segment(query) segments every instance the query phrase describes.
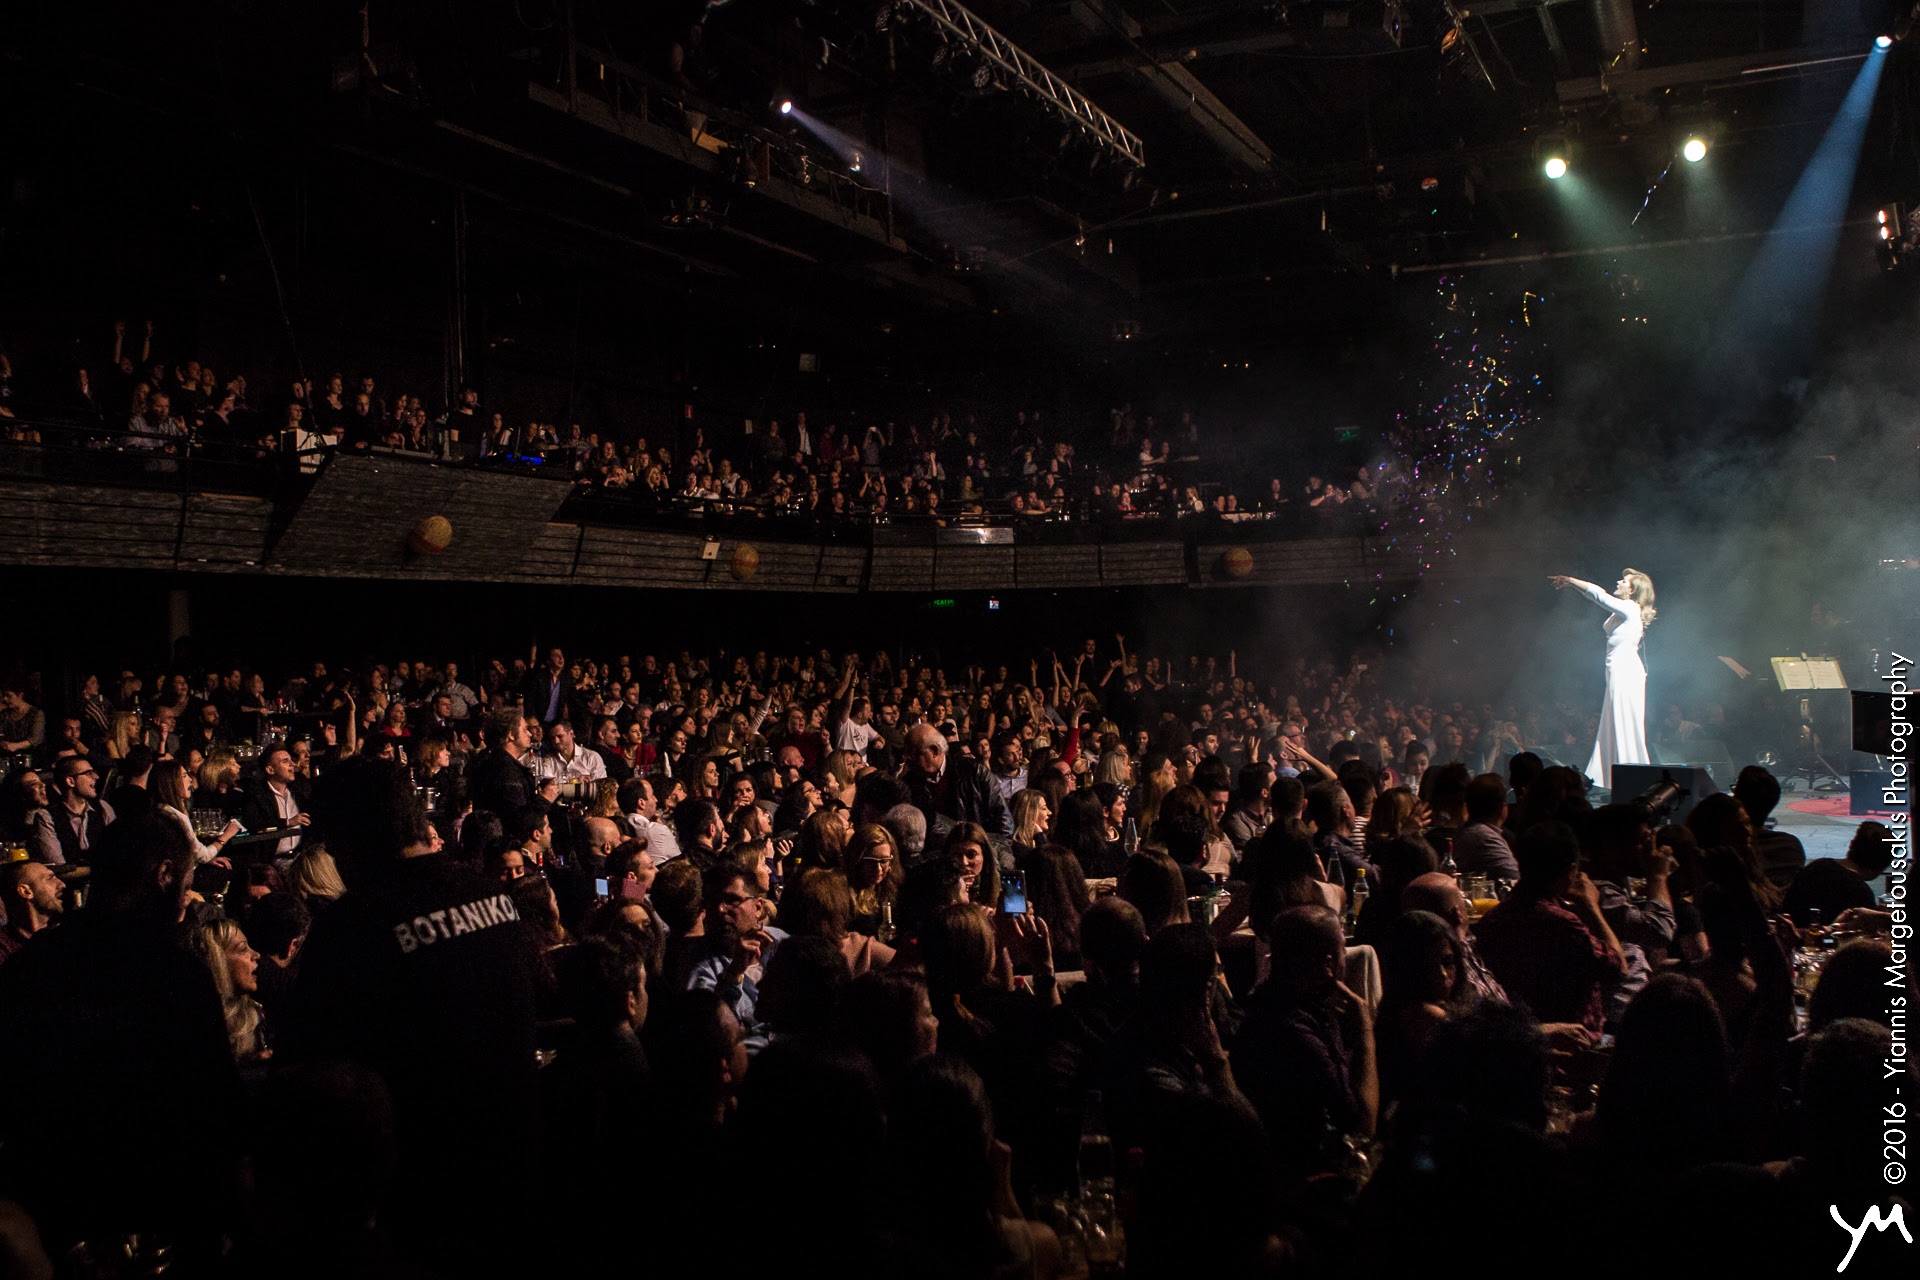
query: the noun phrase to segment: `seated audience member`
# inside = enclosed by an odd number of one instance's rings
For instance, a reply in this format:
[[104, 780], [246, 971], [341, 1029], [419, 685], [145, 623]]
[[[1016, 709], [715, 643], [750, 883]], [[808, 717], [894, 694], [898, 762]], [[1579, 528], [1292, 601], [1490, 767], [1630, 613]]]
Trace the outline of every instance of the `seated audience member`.
[[1299, 1177], [1317, 1171], [1331, 1155], [1322, 1142], [1329, 1130], [1362, 1143], [1372, 1136], [1377, 1120], [1380, 1096], [1372, 1024], [1364, 1001], [1340, 980], [1345, 966], [1345, 940], [1337, 915], [1323, 907], [1306, 906], [1286, 908], [1274, 920], [1271, 931], [1272, 965], [1270, 976], [1253, 992], [1233, 1054], [1235, 1075], [1261, 1117], [1282, 1168]]
[[393, 1280], [410, 1270], [397, 1261], [380, 1221], [393, 1188], [397, 1157], [392, 1099], [378, 1073], [343, 1059], [276, 1070], [263, 1089], [252, 1114], [255, 1147], [251, 1173], [259, 1230], [241, 1245], [241, 1272], [302, 1280], [324, 1280], [349, 1274]]
[[311, 915], [299, 896], [286, 890], [267, 893], [253, 902], [246, 916], [247, 937], [259, 954], [254, 996], [272, 1019], [286, 1016], [298, 973], [299, 952], [311, 925]]
[[1258, 841], [1251, 845], [1245, 861], [1252, 863], [1253, 881], [1250, 892], [1250, 917], [1255, 934], [1266, 938], [1275, 914], [1289, 906], [1320, 905], [1340, 912], [1346, 900], [1344, 891], [1328, 881], [1308, 830], [1296, 819], [1276, 819]]
[[1423, 911], [1446, 921], [1452, 929], [1462, 972], [1463, 998], [1469, 991], [1474, 999], [1507, 1003], [1506, 992], [1479, 954], [1471, 927], [1471, 909], [1453, 876], [1432, 871], [1415, 878], [1401, 894], [1402, 912]]
[[911, 1065], [937, 1052], [939, 1024], [932, 1009], [924, 978], [919, 973], [895, 968], [880, 972], [870, 972], [852, 980], [840, 995], [840, 1028], [848, 1042], [865, 1054], [889, 1096], [902, 1083]]
[[71, 756], [57, 762], [52, 769], [52, 797], [46, 805], [33, 809], [28, 826], [28, 848], [34, 860], [51, 865], [83, 865], [89, 861], [92, 846], [102, 839], [105, 830], [116, 818], [115, 810], [97, 794], [101, 775], [93, 762], [86, 756]]
[[1809, 861], [1792, 878], [1785, 891], [1784, 908], [1799, 927], [1832, 923], [1845, 910], [1872, 907], [1877, 904], [1870, 882], [1885, 874], [1893, 859], [1894, 836], [1887, 826], [1871, 819], [1860, 824], [1849, 844], [1847, 854], [1841, 859], [1822, 858]]
[[940, 1054], [914, 1063], [894, 1093], [888, 1136], [888, 1165], [893, 1171], [884, 1219], [889, 1225], [890, 1271], [978, 1276], [1030, 1276], [1037, 1280], [1055, 1280], [1068, 1274], [1059, 1240], [1048, 1227], [1022, 1218], [1008, 1176], [1011, 1164], [1007, 1145], [997, 1137], [996, 1112], [981, 1076], [964, 1062]]
[[755, 1016], [766, 1025], [772, 1046], [798, 1038], [821, 1044], [836, 1042], [840, 1020], [840, 1002], [851, 977], [841, 945], [816, 933], [804, 935], [791, 934], [774, 953], [761, 982]]
[[257, 972], [260, 957], [237, 922], [222, 918], [197, 930], [193, 939], [212, 976], [221, 1001], [230, 1047], [236, 1062], [244, 1066], [266, 1060], [270, 1053], [262, 1024], [262, 1009], [255, 997], [258, 991]]
[[1256, 763], [1242, 766], [1233, 806], [1221, 821], [1221, 828], [1231, 841], [1237, 858], [1244, 855], [1247, 844], [1264, 832], [1272, 817], [1269, 804], [1272, 778], [1271, 765]]
[[1804, 846], [1796, 836], [1769, 828], [1767, 824], [1781, 797], [1780, 783], [1764, 766], [1751, 765], [1742, 769], [1733, 788], [1734, 797], [1748, 813], [1754, 835], [1753, 843], [1756, 856], [1769, 881], [1779, 888], [1787, 888], [1807, 862]]
[[10, 1098], [26, 1099], [56, 1080], [87, 1106], [13, 1106], [0, 1117], [0, 1187], [31, 1214], [50, 1255], [63, 1257], [78, 1240], [120, 1239], [133, 1231], [162, 1230], [175, 1242], [176, 1256], [213, 1265], [236, 1194], [243, 1151], [243, 1094], [218, 993], [204, 961], [181, 944], [179, 931], [195, 867], [192, 846], [178, 827], [150, 815], [114, 823], [92, 848], [89, 906], [0, 964], [0, 1086]]
[[0, 932], [0, 964], [9, 959], [37, 935], [58, 923], [64, 909], [65, 886], [45, 863], [22, 860], [0, 865], [0, 909], [4, 910], [5, 926]]
[[[1148, 1275], [1244, 1273], [1268, 1249], [1268, 1228], [1262, 1209], [1274, 1196], [1272, 1162], [1261, 1118], [1236, 1081], [1234, 1062], [1222, 1042], [1209, 1006], [1220, 982], [1218, 960], [1211, 933], [1202, 925], [1170, 926], [1148, 942], [1141, 953], [1137, 1017], [1115, 1034], [1110, 1047], [1110, 1116], [1115, 1147], [1141, 1151], [1132, 1220], [1128, 1225], [1129, 1267]], [[1216, 1221], [1221, 1229], [1197, 1241], [1191, 1225], [1200, 1220]]]
[[[598, 1224], [612, 1219], [646, 1186], [645, 1165], [632, 1157], [647, 1145], [651, 1068], [639, 1035], [648, 1018], [648, 977], [637, 940], [618, 935], [589, 938], [568, 951], [559, 968], [561, 999], [573, 1021], [571, 1033], [538, 1077], [544, 1132], [544, 1161], [552, 1177], [572, 1185], [584, 1221]], [[596, 1229], [574, 1239], [554, 1241], [565, 1254], [600, 1236]]]
[[1327, 880], [1344, 888], [1350, 887], [1356, 871], [1365, 869], [1372, 877], [1376, 870], [1366, 863], [1360, 845], [1354, 837], [1355, 812], [1350, 793], [1337, 782], [1323, 782], [1309, 789], [1307, 795], [1306, 820], [1311, 830], [1314, 849], [1319, 855]]
[[1498, 879], [1518, 880], [1520, 872], [1502, 829], [1508, 815], [1508, 783], [1499, 774], [1487, 773], [1473, 779], [1466, 790], [1467, 824], [1453, 841], [1452, 852], [1455, 864], [1460, 873], [1475, 873]]
[[1090, 904], [1086, 878], [1076, 857], [1063, 846], [1048, 842], [1032, 851], [1020, 866], [1025, 878], [1029, 911], [1044, 922], [1048, 931], [1056, 965], [1063, 970], [1078, 970], [1081, 966], [1080, 923]]
[[852, 977], [886, 965], [893, 957], [893, 949], [868, 935], [852, 931], [853, 897], [845, 876], [839, 872], [815, 868], [806, 871], [785, 887], [780, 902], [780, 917], [787, 933], [793, 937], [816, 937], [826, 940], [840, 950]]
[[1430, 913], [1416, 910], [1400, 915], [1384, 928], [1381, 959], [1384, 995], [1377, 1013], [1375, 1031], [1382, 1099], [1389, 1102], [1401, 1097], [1421, 1069], [1427, 1046], [1470, 988], [1466, 984], [1452, 923]]
[[[1481, 1002], [1448, 1017], [1433, 1030], [1424, 1054], [1401, 1101], [1387, 1148], [1361, 1198], [1361, 1218], [1380, 1227], [1357, 1238], [1356, 1274], [1381, 1277], [1417, 1273], [1431, 1264], [1430, 1241], [1446, 1237], [1454, 1224], [1494, 1203], [1511, 1207], [1502, 1230], [1490, 1234], [1475, 1251], [1490, 1274], [1517, 1275], [1538, 1267], [1540, 1259], [1565, 1254], [1566, 1207], [1593, 1194], [1564, 1147], [1546, 1135], [1553, 1062], [1546, 1037], [1525, 1010], [1499, 1002]], [[1587, 1257], [1569, 1257], [1558, 1265], [1570, 1275], [1608, 1275]]]
[[1600, 912], [1598, 891], [1579, 866], [1579, 847], [1570, 829], [1559, 823], [1545, 823], [1528, 831], [1515, 854], [1522, 877], [1509, 896], [1481, 920], [1475, 934], [1480, 951], [1508, 994], [1545, 1022], [1578, 1022], [1597, 1036], [1605, 1025], [1604, 991], [1625, 973], [1625, 961], [1613, 932]]
[[1371, 854], [1379, 871], [1379, 881], [1374, 884], [1355, 924], [1353, 942], [1357, 945], [1381, 946], [1402, 909], [1402, 898], [1407, 886], [1420, 877], [1438, 870], [1438, 857], [1422, 838], [1416, 834], [1379, 842], [1370, 842]]
[[715, 991], [726, 1003], [744, 1032], [748, 1055], [757, 1054], [767, 1043], [769, 1030], [755, 1015], [760, 982], [771, 956], [787, 935], [767, 923], [767, 901], [752, 879], [731, 868], [715, 871], [705, 886], [705, 929], [689, 963], [687, 984], [690, 989]]
[[1141, 913], [1150, 937], [1169, 925], [1190, 921], [1185, 879], [1181, 868], [1165, 853], [1144, 847], [1128, 858], [1118, 884], [1118, 895], [1131, 904]]

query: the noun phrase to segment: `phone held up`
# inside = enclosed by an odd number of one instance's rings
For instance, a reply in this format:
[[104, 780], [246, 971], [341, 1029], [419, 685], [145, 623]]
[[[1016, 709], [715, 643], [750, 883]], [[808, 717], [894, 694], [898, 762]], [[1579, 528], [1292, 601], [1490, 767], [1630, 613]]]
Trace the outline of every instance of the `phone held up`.
[[1028, 904], [1023, 875], [1018, 872], [1008, 872], [1003, 876], [1002, 887], [1001, 909], [1004, 913], [1012, 915], [1023, 915], [1028, 913]]

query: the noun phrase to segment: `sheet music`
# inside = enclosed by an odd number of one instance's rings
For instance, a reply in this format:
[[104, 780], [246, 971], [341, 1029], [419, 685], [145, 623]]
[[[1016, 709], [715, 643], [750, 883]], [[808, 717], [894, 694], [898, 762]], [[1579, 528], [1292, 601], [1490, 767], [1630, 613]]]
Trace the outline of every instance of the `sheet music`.
[[1829, 659], [1812, 659], [1806, 663], [1812, 679], [1812, 687], [1816, 689], [1844, 689], [1848, 687], [1836, 660]]
[[1779, 686], [1783, 690], [1806, 690], [1814, 687], [1812, 674], [1806, 661], [1798, 658], [1775, 657], [1771, 660]]

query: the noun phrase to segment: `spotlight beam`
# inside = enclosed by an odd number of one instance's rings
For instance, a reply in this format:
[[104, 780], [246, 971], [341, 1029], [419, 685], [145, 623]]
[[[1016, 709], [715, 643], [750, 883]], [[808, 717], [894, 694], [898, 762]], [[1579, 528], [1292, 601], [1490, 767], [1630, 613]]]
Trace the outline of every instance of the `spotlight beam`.
[[1802, 172], [1730, 302], [1725, 325], [1713, 351], [1718, 363], [1757, 359], [1781, 343], [1794, 346], [1816, 316], [1830, 274], [1877, 88], [1887, 59], [1886, 50], [1875, 49], [1865, 59], [1834, 118]]

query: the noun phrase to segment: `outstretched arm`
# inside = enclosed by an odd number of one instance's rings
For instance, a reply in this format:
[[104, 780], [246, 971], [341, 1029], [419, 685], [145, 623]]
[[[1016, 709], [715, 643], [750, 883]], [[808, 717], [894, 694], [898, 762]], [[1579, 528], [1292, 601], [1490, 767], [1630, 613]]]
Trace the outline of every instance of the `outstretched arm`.
[[1626, 618], [1637, 620], [1640, 615], [1639, 606], [1632, 601], [1617, 597], [1596, 584], [1583, 580], [1563, 575], [1552, 575], [1549, 579], [1557, 590], [1571, 586], [1605, 608]]

